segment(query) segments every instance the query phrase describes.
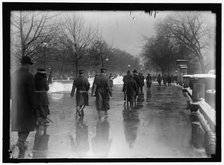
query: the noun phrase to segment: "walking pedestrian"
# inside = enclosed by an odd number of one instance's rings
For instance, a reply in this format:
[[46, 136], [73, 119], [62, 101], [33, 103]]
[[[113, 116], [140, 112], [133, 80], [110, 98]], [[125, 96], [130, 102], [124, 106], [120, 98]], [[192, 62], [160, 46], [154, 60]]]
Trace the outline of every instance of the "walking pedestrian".
[[101, 74], [100, 74], [96, 77], [95, 77], [93, 85], [93, 91], [92, 95], [94, 96], [95, 94], [96, 98], [96, 105], [98, 112], [99, 118], [101, 118], [101, 111], [104, 111], [106, 116], [107, 115], [109, 114], [107, 112], [110, 108], [109, 101], [111, 96], [112, 98], [112, 93], [109, 80], [106, 76], [106, 71], [108, 71], [104, 68], [101, 68]]
[[128, 76], [130, 77], [127, 77], [126, 83], [125, 94], [126, 92], [127, 102], [127, 106], [128, 108], [130, 103], [130, 110], [134, 109], [133, 108], [133, 104], [136, 103], [137, 98], [139, 91], [138, 85], [137, 84], [132, 75]]
[[161, 85], [161, 81], [162, 79], [160, 73], [157, 77], [157, 81], [159, 84], [160, 85]]
[[138, 75], [137, 69], [136, 71], [134, 68], [133, 73], [134, 74], [133, 77], [136, 82], [138, 86], [139, 89], [141, 85], [142, 84], [139, 76]]
[[31, 60], [28, 56], [24, 56], [21, 60], [21, 68], [16, 71], [12, 76], [11, 95], [12, 101], [11, 122], [11, 130], [13, 131], [17, 131], [18, 133], [18, 140], [16, 145], [14, 145], [19, 147], [19, 153], [18, 158], [24, 158], [26, 149], [27, 149], [26, 142], [26, 140], [28, 136], [30, 131], [34, 131], [38, 115], [36, 106], [35, 93], [34, 79], [32, 74], [29, 71], [32, 64], [33, 64]]
[[146, 78], [147, 87], [150, 88], [151, 88], [152, 80], [152, 78], [150, 74], [148, 74]]
[[123, 80], [123, 86], [122, 91], [124, 94], [124, 99], [126, 102], [126, 83], [127, 79], [130, 75], [130, 71], [128, 70], [126, 75], [124, 75]]
[[171, 86], [171, 76], [169, 74], [167, 78], [168, 86]]
[[88, 100], [88, 91], [90, 87], [90, 85], [87, 78], [85, 77], [84, 76], [85, 71], [83, 70], [79, 70], [79, 75], [78, 77], [74, 79], [73, 85], [71, 93], [71, 99], [74, 95], [76, 89], [76, 114], [80, 116], [80, 117], [84, 117], [84, 108], [89, 105]]
[[142, 73], [139, 73], [139, 78], [141, 83], [140, 84], [140, 92], [143, 93], [144, 79], [145, 79]]
[[41, 118], [39, 125], [40, 124], [44, 124], [48, 123], [47, 116], [50, 114], [48, 106], [49, 106], [49, 102], [47, 94], [47, 92], [49, 89], [48, 83], [47, 80], [47, 75], [45, 69], [38, 69], [38, 70], [34, 77], [35, 89], [36, 98], [37, 108], [39, 115]]

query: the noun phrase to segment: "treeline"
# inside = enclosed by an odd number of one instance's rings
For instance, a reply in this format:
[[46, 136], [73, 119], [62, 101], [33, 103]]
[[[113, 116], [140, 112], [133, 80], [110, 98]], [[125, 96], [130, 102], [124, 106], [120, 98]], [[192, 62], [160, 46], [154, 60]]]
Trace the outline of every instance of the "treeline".
[[[86, 72], [92, 76], [94, 76], [96, 72], [99, 72], [101, 67], [107, 68], [109, 73], [113, 73], [114, 75], [118, 74], [122, 74], [126, 73], [128, 69], [131, 69], [127, 66], [138, 69], [139, 67], [139, 59], [134, 57], [128, 53], [124, 51], [117, 49], [113, 48], [107, 55], [107, 58], [103, 60], [105, 61], [102, 67], [101, 59], [100, 61], [96, 55], [96, 57], [91, 54], [91, 51], [87, 51], [90, 53], [85, 54], [80, 61], [79, 68], [79, 69], [83, 69], [87, 71]], [[76, 74], [74, 59], [74, 57], [69, 51], [65, 50], [60, 50], [53, 48], [46, 50], [46, 67], [48, 72], [50, 67], [53, 72], [53, 76], [58, 78], [71, 77], [75, 76]], [[43, 64], [45, 63], [45, 54], [42, 54], [43, 57], [38, 60], [34, 65], [35, 68], [43, 68]]]
[[214, 50], [214, 41], [215, 35], [214, 31], [215, 27], [215, 24], [208, 24], [210, 23], [203, 18], [208, 17], [207, 19], [216, 19], [213, 17], [211, 17], [211, 13], [204, 16], [198, 12], [179, 12], [178, 14], [169, 16], [163, 20], [157, 23], [155, 27], [156, 33], [154, 37], [146, 37], [146, 41], [144, 46], [142, 55], [144, 59], [146, 67], [151, 70], [162, 72], [162, 74], [174, 74], [176, 69], [177, 71], [176, 62], [177, 59], [183, 59], [188, 60], [188, 74], [201, 73], [207, 73], [211, 69], [215, 69], [215, 52], [210, 50]]
[[113, 48], [112, 46], [107, 43], [99, 32], [99, 30], [88, 26], [82, 16], [76, 12], [72, 12], [60, 16], [60, 12], [26, 11], [16, 11], [11, 13], [11, 20], [12, 24], [11, 29], [11, 73], [18, 68], [20, 59], [24, 56], [30, 56], [34, 64], [34, 68], [43, 68], [47, 70], [51, 68], [56, 76], [70, 75], [77, 76], [79, 69], [84, 69], [90, 73], [95, 73], [102, 67], [108, 68], [109, 72], [120, 73], [125, 73], [128, 69], [128, 64], [132, 67], [138, 68], [139, 61], [131, 55], [121, 50]]

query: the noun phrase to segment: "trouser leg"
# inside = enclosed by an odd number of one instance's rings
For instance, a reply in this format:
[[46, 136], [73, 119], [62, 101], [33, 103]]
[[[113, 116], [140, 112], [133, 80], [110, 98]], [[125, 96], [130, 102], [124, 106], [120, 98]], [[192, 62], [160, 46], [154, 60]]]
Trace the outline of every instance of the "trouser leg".
[[130, 110], [134, 109], [133, 108], [133, 100], [131, 100], [130, 103]]
[[80, 113], [80, 106], [77, 106], [76, 109], [76, 115], [80, 115], [78, 116], [82, 115]]
[[27, 138], [29, 134], [29, 132], [18, 132], [18, 140], [17, 145], [19, 148], [19, 154], [18, 158], [24, 158], [25, 154], [25, 153], [27, 146], [25, 146], [25, 143]]
[[80, 109], [80, 112], [83, 117], [84, 115], [84, 111], [85, 105], [82, 105]]

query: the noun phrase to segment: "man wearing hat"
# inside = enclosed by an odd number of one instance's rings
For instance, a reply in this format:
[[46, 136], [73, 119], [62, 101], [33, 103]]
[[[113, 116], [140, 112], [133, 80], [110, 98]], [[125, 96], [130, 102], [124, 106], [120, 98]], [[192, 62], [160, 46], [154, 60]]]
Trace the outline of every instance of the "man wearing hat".
[[38, 111], [39, 115], [43, 120], [39, 121], [42, 122], [39, 124], [44, 124], [48, 123], [47, 119], [47, 115], [49, 115], [49, 109], [48, 107], [49, 103], [47, 93], [48, 89], [49, 91], [49, 86], [48, 86], [46, 70], [44, 69], [38, 69], [38, 70], [34, 77], [35, 87], [36, 98]]
[[73, 85], [71, 93], [71, 97], [75, 96], [74, 95], [75, 90], [76, 88], [76, 103], [77, 109], [76, 114], [77, 114], [81, 117], [85, 116], [84, 115], [84, 111], [83, 111], [85, 107], [89, 105], [88, 100], [88, 91], [90, 87], [90, 85], [87, 78], [85, 77], [84, 76], [85, 71], [83, 70], [79, 70], [79, 75], [78, 77], [74, 79]]
[[35, 98], [35, 93], [34, 80], [33, 76], [29, 71], [31, 65], [33, 64], [28, 56], [26, 56], [21, 58], [21, 68], [16, 71], [12, 76], [11, 83], [12, 81], [11, 88], [12, 107], [11, 112], [11, 131], [17, 131], [18, 133], [18, 141], [16, 145], [15, 146], [19, 148], [19, 153], [18, 158], [24, 158], [26, 149], [27, 147], [25, 143], [30, 131], [34, 131], [35, 126], [37, 117], [38, 117]]
[[126, 84], [127, 80], [131, 75], [129, 70], [128, 70], [126, 75], [124, 75], [123, 80], [123, 85], [122, 92], [124, 92], [124, 99], [126, 102]]
[[[133, 77], [136, 82], [138, 86], [139, 89], [142, 85], [142, 83], [139, 76], [138, 75], [137, 69], [136, 71], [134, 68], [133, 73], [134, 74]], [[140, 89], [140, 91], [141, 91], [141, 90]]]
[[112, 93], [109, 80], [106, 76], [106, 70], [105, 68], [101, 68], [101, 74], [96, 77], [95, 77], [93, 85], [93, 91], [92, 95], [95, 95], [96, 97], [96, 105], [98, 112], [100, 118], [101, 116], [101, 111], [104, 111], [106, 116], [107, 115], [107, 111], [110, 109], [109, 100], [111, 95], [112, 97]]

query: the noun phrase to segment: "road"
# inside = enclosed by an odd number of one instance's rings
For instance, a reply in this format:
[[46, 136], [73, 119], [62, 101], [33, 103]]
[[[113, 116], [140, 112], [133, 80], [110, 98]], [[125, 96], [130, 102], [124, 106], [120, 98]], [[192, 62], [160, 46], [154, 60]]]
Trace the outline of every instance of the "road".
[[[181, 88], [174, 85], [170, 86], [159, 86], [155, 82], [150, 89], [144, 88], [144, 94], [139, 96], [137, 106], [131, 113], [124, 105], [123, 94], [121, 91], [123, 85], [115, 85], [113, 88], [113, 96], [110, 101], [110, 109], [108, 114], [108, 118], [104, 117], [99, 120], [95, 105], [95, 97], [89, 97], [89, 102], [90, 106], [86, 107], [84, 112], [85, 114], [83, 121], [75, 116], [75, 98], [70, 98], [70, 93], [53, 93], [49, 94], [50, 106], [50, 113], [49, 118], [54, 122], [50, 122], [43, 134], [43, 131], [39, 133], [31, 132], [28, 138], [28, 150], [25, 158], [114, 158], [199, 158], [206, 157], [204, 151], [194, 148], [191, 144], [191, 131], [190, 112], [186, 110], [187, 104], [187, 99], [183, 94]], [[12, 131], [10, 143], [16, 144], [16, 133]]]

